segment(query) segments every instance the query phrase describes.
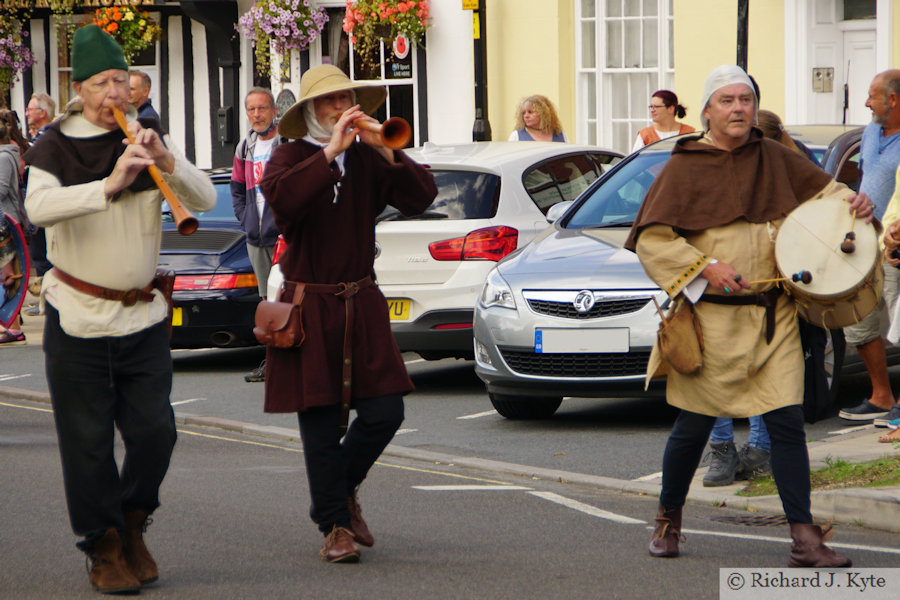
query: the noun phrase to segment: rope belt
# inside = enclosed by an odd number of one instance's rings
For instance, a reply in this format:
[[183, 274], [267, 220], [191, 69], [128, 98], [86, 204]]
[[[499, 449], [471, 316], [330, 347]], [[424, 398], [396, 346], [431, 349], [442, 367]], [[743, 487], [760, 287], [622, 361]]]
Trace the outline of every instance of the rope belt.
[[61, 270], [57, 267], [53, 267], [54, 274], [59, 280], [73, 288], [88, 295], [107, 300], [121, 302], [124, 306], [129, 307], [135, 305], [138, 301], [147, 302], [153, 302], [154, 296], [151, 292], [154, 288], [152, 281], [141, 289], [136, 288], [129, 290], [118, 290], [104, 287], [87, 282], [77, 278]]
[[[355, 282], [344, 282], [336, 284], [319, 284], [305, 283], [305, 293], [322, 294], [330, 294], [344, 299], [345, 311], [345, 327], [342, 352], [341, 412], [340, 425], [342, 431], [346, 430], [348, 426], [352, 387], [352, 342], [353, 320], [353, 299], [361, 290], [375, 284], [370, 275]], [[293, 288], [297, 282], [286, 281], [284, 285], [285, 292], [292, 296]]]
[[723, 305], [752, 305], [766, 307], [765, 317], [766, 321], [766, 340], [768, 345], [774, 336], [775, 320], [775, 308], [778, 298], [783, 292], [782, 288], [778, 287], [774, 287], [764, 292], [754, 294], [729, 296], [705, 293], [701, 296], [700, 301]]

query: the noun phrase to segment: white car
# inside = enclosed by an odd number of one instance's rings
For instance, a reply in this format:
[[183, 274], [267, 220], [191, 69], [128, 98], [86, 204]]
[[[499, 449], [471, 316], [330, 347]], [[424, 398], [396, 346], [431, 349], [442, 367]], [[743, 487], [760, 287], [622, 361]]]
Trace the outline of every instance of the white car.
[[[618, 153], [592, 146], [542, 142], [478, 142], [454, 145], [436, 145], [429, 143], [406, 152], [412, 159], [428, 167], [436, 179], [439, 195], [422, 215], [406, 218], [390, 206], [379, 216], [376, 231], [375, 277], [388, 300], [394, 335], [402, 352], [414, 351], [427, 360], [450, 357], [473, 358], [472, 324], [475, 301], [489, 272], [498, 260], [531, 241], [548, 225], [546, 212], [557, 203], [574, 200], [595, 180], [623, 157]], [[274, 298], [283, 280], [276, 263], [268, 282], [268, 296]]]

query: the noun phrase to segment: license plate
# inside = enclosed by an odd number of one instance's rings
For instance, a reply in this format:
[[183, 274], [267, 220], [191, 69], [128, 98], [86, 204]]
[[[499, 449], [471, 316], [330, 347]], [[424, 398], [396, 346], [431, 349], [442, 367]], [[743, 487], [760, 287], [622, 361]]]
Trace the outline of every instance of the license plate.
[[408, 320], [410, 311], [410, 300], [406, 299], [387, 299], [390, 320]]
[[172, 317], [172, 326], [182, 326], [183, 324], [182, 307], [174, 307]]
[[630, 343], [628, 328], [615, 328], [573, 329], [535, 329], [535, 353], [603, 353], [628, 352]]

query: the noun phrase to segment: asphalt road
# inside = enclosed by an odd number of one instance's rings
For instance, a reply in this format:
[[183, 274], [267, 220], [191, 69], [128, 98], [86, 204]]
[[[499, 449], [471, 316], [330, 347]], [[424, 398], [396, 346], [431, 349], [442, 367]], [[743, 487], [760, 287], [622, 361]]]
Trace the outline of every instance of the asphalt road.
[[[788, 551], [786, 526], [747, 526], [735, 521], [748, 513], [693, 504], [686, 512], [683, 556], [676, 560], [651, 559], [645, 549], [656, 500], [549, 481], [525, 480], [457, 467], [386, 459], [375, 466], [360, 494], [364, 512], [376, 538], [376, 547], [365, 550], [359, 565], [327, 565], [317, 557], [321, 538], [306, 515], [308, 501], [302, 457], [296, 444], [281, 443], [202, 428], [182, 427], [172, 465], [162, 490], [162, 503], [145, 538], [161, 567], [161, 581], [141, 593], [145, 598], [220, 600], [253, 598], [432, 599], [719, 598], [719, 568], [784, 566]], [[82, 555], [75, 549], [66, 516], [51, 412], [46, 405], [3, 399], [0, 403], [0, 501], [4, 511], [0, 526], [0, 598], [22, 600], [98, 598], [88, 585]], [[900, 566], [896, 535], [843, 526], [832, 545], [851, 555], [857, 568]]]

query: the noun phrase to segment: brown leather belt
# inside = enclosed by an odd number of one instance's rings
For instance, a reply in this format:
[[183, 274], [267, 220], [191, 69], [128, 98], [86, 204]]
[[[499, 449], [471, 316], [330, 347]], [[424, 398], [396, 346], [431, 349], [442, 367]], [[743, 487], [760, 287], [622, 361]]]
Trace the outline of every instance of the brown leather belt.
[[135, 305], [138, 301], [147, 302], [152, 302], [155, 296], [150, 292], [154, 289], [153, 282], [150, 283], [143, 288], [137, 289], [137, 288], [125, 291], [107, 288], [90, 283], [77, 278], [61, 270], [57, 267], [53, 267], [54, 274], [60, 281], [81, 292], [102, 299], [121, 302], [124, 306], [129, 307]]
[[[321, 294], [331, 294], [344, 299], [345, 307], [345, 327], [342, 351], [341, 413], [340, 422], [340, 427], [343, 432], [348, 427], [352, 388], [352, 342], [353, 320], [353, 299], [361, 290], [374, 284], [372, 277], [368, 276], [355, 282], [344, 282], [336, 284], [316, 284], [304, 283], [306, 293]], [[290, 294], [297, 282], [285, 281], [284, 290]]]
[[754, 305], [766, 308], [766, 338], [767, 344], [770, 343], [774, 335], [775, 321], [775, 307], [777, 302], [777, 298], [782, 294], [783, 290], [779, 287], [774, 287], [762, 293], [727, 296], [716, 294], [711, 294], [705, 293], [701, 296], [700, 301], [724, 305]]

